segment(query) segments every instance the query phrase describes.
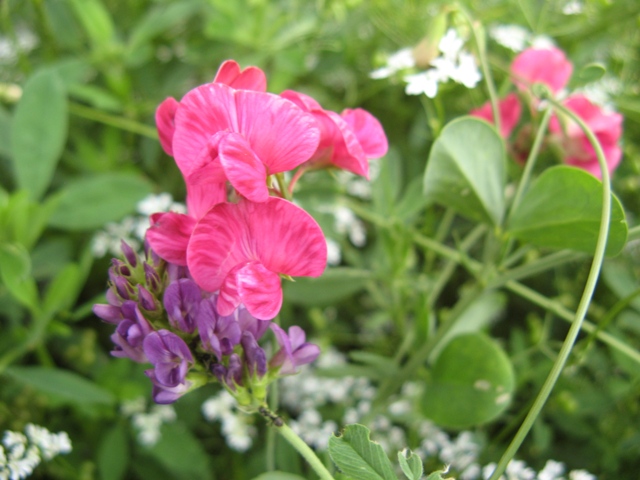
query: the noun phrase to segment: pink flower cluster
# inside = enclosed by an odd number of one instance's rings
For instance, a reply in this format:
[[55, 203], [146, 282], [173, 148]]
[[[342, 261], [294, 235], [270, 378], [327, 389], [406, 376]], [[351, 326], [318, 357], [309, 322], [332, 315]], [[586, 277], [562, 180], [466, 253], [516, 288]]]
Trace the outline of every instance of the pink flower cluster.
[[[539, 101], [531, 95], [530, 89], [534, 83], [543, 83], [556, 96], [566, 87], [574, 68], [561, 50], [556, 48], [537, 49], [531, 48], [520, 53], [511, 64], [510, 72], [518, 93], [510, 93], [498, 102], [501, 128], [500, 134], [508, 140], [520, 122], [522, 110], [522, 98], [529, 105], [532, 119], [538, 115]], [[622, 132], [622, 114], [609, 112], [591, 102], [584, 94], [574, 93], [565, 98], [561, 103], [584, 121], [591, 129], [602, 146], [610, 173], [620, 164], [622, 153], [619, 143]], [[547, 143], [557, 145], [562, 153], [563, 161], [568, 164], [585, 170], [599, 178], [601, 173], [595, 152], [583, 131], [570, 119], [554, 114], [550, 122]], [[520, 128], [517, 136], [509, 146], [512, 153], [518, 160], [525, 161], [531, 142], [532, 127], [528, 123]], [[481, 107], [470, 112], [474, 116], [493, 122], [492, 106], [488, 102]]]
[[[123, 242], [124, 261], [113, 259], [106, 305], [94, 305], [94, 314], [115, 326], [113, 355], [153, 365], [146, 373], [154, 385], [153, 396], [156, 402], [169, 403], [201, 384], [216, 378], [246, 407], [263, 403], [267, 385], [279, 375], [295, 374], [298, 366], [311, 362], [320, 354], [318, 346], [308, 343], [301, 327], [290, 326], [288, 333], [270, 321], [279, 313], [283, 299], [281, 277], [320, 276], [326, 267], [327, 244], [319, 225], [308, 213], [290, 201], [295, 181], [307, 170], [328, 167], [345, 169], [368, 178], [368, 160], [385, 155], [388, 141], [379, 122], [363, 109], [345, 110], [340, 114], [323, 109], [313, 98], [290, 90], [277, 95], [266, 92], [266, 75], [255, 66], [241, 70], [236, 61], [224, 61], [213, 81], [189, 91], [179, 102], [170, 97], [157, 108], [156, 121], [163, 150], [174, 158], [187, 186], [187, 215], [174, 212], [153, 214], [147, 234], [143, 261]], [[280, 347], [270, 360], [257, 342], [270, 327]], [[288, 186], [282, 173], [297, 170]]]
[[[257, 318], [265, 320], [277, 316], [282, 300], [280, 275], [317, 277], [322, 274], [326, 263], [326, 242], [318, 225], [307, 213], [286, 199], [289, 192], [279, 191], [271, 182], [272, 176], [296, 169], [302, 172], [310, 168], [331, 167], [342, 168], [368, 178], [368, 159], [382, 157], [387, 151], [387, 142], [380, 123], [370, 114], [362, 109], [346, 110], [340, 114], [325, 110], [313, 99], [301, 93], [288, 90], [279, 96], [266, 92], [265, 74], [254, 66], [241, 71], [236, 61], [225, 61], [212, 82], [193, 89], [178, 102], [170, 97], [158, 107], [156, 118], [162, 146], [168, 154], [173, 155], [187, 185], [188, 214], [167, 213], [155, 215], [147, 237], [153, 249], [168, 262], [187, 266], [197, 284], [206, 291], [220, 291], [217, 307], [223, 315], [228, 314], [241, 303]], [[236, 202], [228, 202], [229, 191]]]

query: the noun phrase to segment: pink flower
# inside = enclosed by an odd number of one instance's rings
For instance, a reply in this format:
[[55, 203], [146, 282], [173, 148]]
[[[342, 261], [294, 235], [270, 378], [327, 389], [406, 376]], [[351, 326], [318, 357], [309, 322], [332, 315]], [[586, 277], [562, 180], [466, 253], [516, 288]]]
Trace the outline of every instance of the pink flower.
[[326, 264], [326, 243], [321, 229], [312, 217], [303, 210], [288, 201], [275, 197], [269, 197], [266, 202], [258, 203], [242, 200], [236, 204], [226, 203], [218, 204], [200, 219], [193, 232], [187, 251], [187, 261], [192, 277], [202, 289], [211, 292], [219, 290], [216, 308], [221, 316], [230, 315], [242, 302], [251, 315], [262, 320], [274, 318], [280, 309], [282, 301], [282, 291], [280, 275], [317, 277], [322, 274]]
[[[504, 99], [500, 100], [498, 106], [501, 123], [500, 133], [504, 139], [509, 137], [514, 127], [518, 124], [521, 113], [521, 106], [518, 96], [514, 93], [509, 93]], [[494, 120], [491, 103], [487, 101], [484, 105], [471, 111], [469, 115], [484, 119], [493, 124]]]
[[175, 129], [172, 141], [172, 149], [175, 160], [190, 188], [207, 185], [207, 189], [224, 190], [226, 179], [243, 196], [255, 202], [262, 202], [269, 198], [267, 179], [269, 175], [291, 170], [310, 158], [317, 147], [320, 135], [313, 116], [303, 111], [292, 103], [272, 94], [246, 90], [236, 90], [218, 82], [194, 88], [184, 96], [175, 112]]
[[[256, 67], [248, 67], [244, 70], [241, 70], [237, 62], [233, 60], [227, 60], [221, 64], [215, 77], [212, 83], [221, 83], [237, 89], [242, 89], [253, 90], [262, 92], [266, 92], [266, 77], [263, 71]], [[179, 104], [174, 98], [169, 97], [165, 101], [161, 103], [156, 112], [156, 122], [162, 147], [168, 155], [173, 156], [172, 142], [175, 129], [174, 117]]]
[[378, 120], [369, 113], [362, 109], [345, 109], [341, 115], [331, 111], [323, 109], [313, 98], [298, 92], [287, 90], [280, 97], [290, 100], [304, 110], [313, 114], [320, 129], [321, 134], [319, 145], [309, 162], [321, 166], [330, 165], [353, 172], [368, 179], [369, 173], [368, 159], [379, 158], [386, 154], [388, 147], [386, 136]]
[[[622, 154], [619, 142], [622, 132], [622, 122], [623, 118], [621, 114], [614, 112], [607, 113], [600, 107], [592, 103], [583, 94], [577, 94], [565, 99], [564, 105], [583, 119], [595, 135], [602, 147], [610, 174], [620, 162]], [[601, 170], [594, 150], [584, 133], [577, 124], [569, 120], [565, 126], [564, 133], [558, 117], [554, 116], [551, 120], [549, 129], [553, 137], [559, 141], [564, 150], [566, 163], [583, 169], [601, 179]]]
[[520, 90], [524, 90], [535, 83], [544, 83], [555, 93], [564, 88], [572, 74], [572, 64], [567, 60], [563, 51], [554, 47], [544, 49], [540, 49], [530, 48], [520, 53], [514, 60], [511, 66], [511, 72], [514, 78], [514, 82]]

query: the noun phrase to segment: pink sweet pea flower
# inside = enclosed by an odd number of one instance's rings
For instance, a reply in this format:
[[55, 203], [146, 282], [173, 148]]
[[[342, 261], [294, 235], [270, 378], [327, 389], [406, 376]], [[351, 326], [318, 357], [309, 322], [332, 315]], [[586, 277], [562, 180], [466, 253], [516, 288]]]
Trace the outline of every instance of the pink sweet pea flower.
[[[619, 143], [622, 132], [622, 122], [623, 118], [621, 114], [614, 112], [607, 113], [600, 107], [594, 104], [581, 94], [577, 94], [565, 99], [564, 105], [583, 119], [593, 132], [600, 143], [607, 162], [608, 169], [610, 173], [615, 169], [620, 162], [622, 153]], [[563, 148], [566, 156], [564, 160], [567, 164], [581, 168], [599, 178], [602, 176], [600, 167], [594, 150], [584, 133], [577, 124], [568, 120], [564, 133], [558, 117], [554, 116], [551, 120], [549, 128], [553, 138], [557, 140]]]
[[218, 313], [223, 316], [231, 315], [238, 305], [243, 303], [250, 314], [261, 320], [273, 319], [280, 310], [282, 299], [281, 275], [319, 277], [325, 268], [327, 252], [325, 239], [319, 226], [309, 214], [292, 203], [276, 197], [269, 197], [266, 202], [258, 203], [242, 200], [236, 204], [226, 203], [218, 204], [200, 219], [193, 232], [187, 251], [187, 263], [193, 278], [203, 290], [211, 292], [219, 290], [216, 308]]
[[543, 49], [530, 48], [520, 53], [513, 61], [511, 67], [511, 72], [514, 78], [514, 82], [520, 90], [524, 90], [536, 83], [545, 83], [555, 94], [565, 87], [572, 73], [573, 66], [567, 59], [563, 51], [554, 47]]
[[[264, 73], [261, 69], [252, 66], [245, 69], [241, 70], [237, 62], [233, 60], [227, 60], [221, 64], [215, 77], [212, 83], [221, 83], [236, 89], [240, 89], [253, 90], [262, 92], [266, 92], [266, 77]], [[179, 104], [174, 98], [170, 97], [161, 103], [156, 112], [156, 122], [161, 144], [163, 148], [168, 155], [173, 156], [173, 150], [172, 146], [175, 127], [174, 119], [177, 108]]]
[[270, 198], [266, 179], [269, 175], [291, 170], [310, 158], [317, 147], [320, 135], [313, 116], [303, 111], [292, 103], [272, 94], [246, 90], [236, 90], [221, 83], [212, 83], [195, 88], [187, 93], [176, 109], [174, 121], [175, 128], [172, 139], [172, 152], [188, 186], [224, 190], [227, 179], [242, 196], [256, 202], [262, 202]]
[[[510, 136], [513, 129], [518, 123], [521, 115], [521, 105], [518, 96], [514, 93], [510, 93], [505, 98], [500, 100], [498, 106], [501, 123], [501, 129], [500, 133], [502, 137], [506, 139]], [[470, 115], [484, 119], [493, 124], [494, 122], [492, 107], [490, 102], [487, 102], [479, 108], [475, 109], [470, 112]]]
[[319, 166], [332, 165], [352, 172], [369, 179], [369, 170], [368, 159], [380, 158], [386, 154], [388, 147], [387, 138], [378, 120], [369, 113], [362, 109], [346, 109], [339, 115], [334, 112], [323, 109], [313, 98], [298, 92], [287, 90], [280, 97], [290, 100], [304, 110], [313, 114], [321, 131], [321, 135], [319, 144], [309, 163]]

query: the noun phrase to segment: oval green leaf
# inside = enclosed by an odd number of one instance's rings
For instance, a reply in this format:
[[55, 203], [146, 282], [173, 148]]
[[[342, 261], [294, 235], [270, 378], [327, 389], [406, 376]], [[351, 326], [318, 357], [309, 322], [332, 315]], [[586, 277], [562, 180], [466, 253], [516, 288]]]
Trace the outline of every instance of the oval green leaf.
[[[602, 207], [602, 183], [586, 171], [574, 167], [564, 166], [556, 166], [545, 171], [529, 189], [513, 214], [508, 226], [508, 233], [521, 240], [542, 247], [569, 249], [590, 253], [594, 253], [600, 226]], [[614, 255], [620, 252], [626, 242], [628, 228], [623, 208], [618, 199], [612, 195], [611, 221], [606, 251], [607, 255]]]
[[492, 126], [483, 120], [471, 117], [462, 117], [447, 124], [432, 147], [424, 178], [424, 191], [427, 198], [442, 205], [452, 207], [460, 214], [470, 219], [495, 225], [500, 225], [503, 219], [505, 207], [504, 193], [506, 180], [506, 155], [503, 141]]
[[423, 411], [426, 416], [441, 426], [456, 428], [466, 428], [485, 423], [495, 418], [506, 409], [510, 402], [515, 386], [513, 367], [506, 354], [497, 343], [484, 334], [464, 334], [451, 340], [435, 361], [431, 378], [427, 385], [423, 403]]
[[17, 187], [27, 189], [33, 199], [39, 199], [48, 188], [56, 166], [62, 152], [67, 136], [68, 107], [65, 89], [62, 82], [53, 70], [44, 69], [37, 72], [25, 84], [22, 96], [15, 110], [10, 136], [13, 165]]
[[341, 436], [332, 435], [329, 441], [329, 453], [332, 460], [344, 474], [356, 480], [397, 480], [390, 461], [382, 448], [378, 443], [371, 441], [369, 437], [370, 431], [364, 426], [357, 424], [345, 426]]
[[99, 228], [108, 222], [117, 221], [126, 215], [134, 211], [136, 204], [151, 192], [151, 186], [149, 182], [139, 176], [123, 173], [109, 173], [76, 181], [61, 191], [58, 207], [50, 219], [49, 224], [54, 227], [69, 230], [86, 230]]

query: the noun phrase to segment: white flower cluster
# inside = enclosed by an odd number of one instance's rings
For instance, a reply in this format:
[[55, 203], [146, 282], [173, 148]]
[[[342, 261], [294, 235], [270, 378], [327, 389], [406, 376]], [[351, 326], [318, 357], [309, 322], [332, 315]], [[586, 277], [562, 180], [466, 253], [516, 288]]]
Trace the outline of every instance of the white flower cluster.
[[[424, 460], [437, 465], [448, 465], [451, 470], [457, 473], [458, 480], [486, 480], [496, 468], [494, 463], [483, 467], [478, 460], [482, 448], [479, 440], [473, 432], [463, 431], [453, 438], [430, 421], [422, 419], [417, 421], [413, 406], [422, 396], [423, 390], [419, 383], [407, 382], [396, 399], [389, 404], [386, 415], [377, 415], [369, 422], [362, 422], [370, 412], [376, 389], [366, 377], [350, 377], [335, 378], [319, 376], [314, 369], [336, 367], [347, 364], [344, 356], [334, 350], [327, 350], [319, 359], [315, 366], [305, 366], [299, 376], [285, 377], [280, 383], [280, 398], [282, 407], [287, 409], [294, 418], [288, 422], [292, 429], [308, 444], [319, 451], [326, 450], [331, 433], [335, 432], [343, 425], [357, 423], [367, 423], [372, 438], [381, 445], [386, 453], [393, 456], [406, 447], [407, 429], [413, 429], [422, 440], [418, 447], [412, 450]], [[596, 480], [595, 476], [583, 470], [571, 470], [567, 477], [562, 476], [566, 468], [562, 463], [550, 460], [538, 474], [521, 460], [512, 460], [501, 480]], [[323, 419], [321, 412], [327, 410], [326, 406], [344, 407], [340, 425], [333, 419]]]
[[146, 400], [142, 397], [122, 403], [121, 410], [122, 414], [127, 417], [131, 417], [131, 422], [137, 433], [137, 440], [141, 445], [149, 447], [154, 445], [161, 439], [161, 427], [163, 423], [175, 421], [176, 417], [176, 413], [173, 407], [169, 405], [153, 405], [147, 413], [146, 408]]
[[[460, 37], [455, 29], [449, 29], [440, 41], [438, 46], [441, 54], [430, 62], [431, 68], [424, 71], [407, 75], [402, 78], [406, 83], [405, 92], [409, 95], [417, 95], [424, 94], [431, 99], [436, 97], [438, 90], [438, 85], [452, 80], [469, 88], [474, 88], [482, 78], [475, 59], [473, 55], [467, 51], [463, 50], [464, 40]], [[375, 79], [386, 78], [406, 69], [415, 67], [415, 62], [411, 49], [405, 48], [389, 57], [387, 65], [372, 72], [370, 76]]]
[[0, 38], [0, 64], [6, 65], [16, 63], [19, 53], [27, 53], [34, 49], [38, 45], [39, 41], [38, 37], [30, 30], [23, 27], [16, 28], [15, 39], [4, 36]]
[[186, 208], [184, 204], [174, 202], [172, 196], [168, 193], [162, 193], [157, 195], [152, 194], [146, 197], [138, 203], [136, 208], [138, 215], [125, 217], [121, 222], [111, 222], [105, 225], [104, 230], [97, 232], [92, 240], [92, 251], [95, 257], [100, 258], [109, 253], [116, 256], [121, 254], [121, 239], [131, 246], [134, 251], [139, 251], [149, 224], [149, 218], [152, 213], [173, 211], [179, 213], [186, 213]]
[[236, 401], [230, 393], [225, 390], [221, 390], [216, 396], [210, 398], [202, 404], [202, 410], [203, 416], [210, 422], [217, 420], [221, 422], [222, 426], [222, 433], [231, 449], [241, 452], [247, 451], [252, 446], [256, 431], [255, 427], [250, 423], [251, 416], [242, 412], [235, 408]]
[[0, 480], [20, 480], [28, 477], [42, 460], [49, 460], [59, 454], [65, 454], [70, 452], [72, 448], [68, 434], [64, 432], [53, 434], [43, 427], [32, 424], [27, 424], [23, 433], [6, 430], [0, 448]]
[[[375, 389], [367, 378], [350, 376], [339, 378], [322, 377], [316, 374], [315, 368], [328, 368], [346, 364], [344, 356], [333, 350], [327, 350], [319, 359], [315, 367], [304, 366], [299, 376], [286, 377], [281, 380], [280, 389], [281, 405], [295, 417], [287, 423], [308, 444], [320, 452], [326, 450], [331, 433], [338, 432], [339, 426], [335, 419], [323, 419], [320, 410], [327, 406], [343, 407], [341, 422], [343, 425], [360, 422], [371, 411], [371, 403], [376, 393]], [[375, 436], [377, 441], [389, 455], [403, 448], [406, 444], [404, 430], [396, 425], [384, 415], [376, 415], [368, 426]]]
[[522, 26], [516, 25], [495, 25], [489, 29], [489, 34], [496, 43], [515, 52], [520, 52], [529, 47], [542, 48], [548, 48], [555, 45], [550, 37], [543, 35], [535, 35]]

